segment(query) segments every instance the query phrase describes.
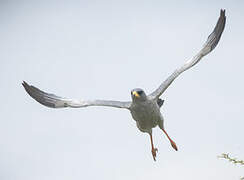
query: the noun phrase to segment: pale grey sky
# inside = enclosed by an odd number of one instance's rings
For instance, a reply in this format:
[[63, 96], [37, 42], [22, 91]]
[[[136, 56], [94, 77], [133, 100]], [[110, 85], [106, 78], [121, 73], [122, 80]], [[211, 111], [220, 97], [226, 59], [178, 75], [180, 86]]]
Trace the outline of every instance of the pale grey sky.
[[[199, 180], [213, 179], [234, 180], [244, 175], [244, 168], [216, 158], [223, 152], [229, 152], [238, 157], [244, 159], [244, 147], [243, 134], [244, 120], [243, 109], [244, 105], [243, 66], [244, 2], [240, 0], [228, 1], [175, 1], [161, 1], [157, 0], [147, 1], [132, 0], [114, 1], [18, 1], [1, 1], [0, 6], [0, 44], [1, 54], [0, 78], [1, 86], [0, 151], [0, 180], [51, 180], [55, 179], [64, 180], [92, 179], [107, 180], [157, 179], [174, 180], [182, 179]], [[152, 160], [149, 137], [138, 130], [129, 113], [125, 110], [101, 107], [93, 107], [81, 109], [50, 109], [40, 105], [28, 96], [21, 85], [22, 79], [44, 90], [64, 97], [90, 99], [101, 98], [119, 100], [130, 100], [130, 90], [136, 87], [141, 87], [148, 93], [155, 89], [172, 71], [194, 55], [201, 47], [216, 24], [221, 8], [225, 8], [227, 19], [226, 27], [218, 47], [195, 67], [184, 73], [175, 81], [162, 97], [165, 101], [162, 111], [165, 118], [165, 127], [177, 144], [180, 151], [175, 152], [162, 132], [157, 128], [153, 131], [155, 145], [159, 150], [156, 163]]]

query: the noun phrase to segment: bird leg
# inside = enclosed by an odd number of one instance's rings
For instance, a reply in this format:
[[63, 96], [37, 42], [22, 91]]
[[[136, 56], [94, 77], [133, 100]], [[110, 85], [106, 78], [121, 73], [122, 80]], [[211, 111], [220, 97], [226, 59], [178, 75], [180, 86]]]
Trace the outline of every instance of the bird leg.
[[178, 149], [175, 142], [171, 139], [165, 130], [166, 129], [162, 129], [163, 131], [166, 135], [170, 142], [172, 147], [177, 151], [178, 151]]
[[149, 133], [150, 137], [152, 150], [151, 150], [154, 161], [156, 161], [156, 152], [159, 150], [156, 148], [154, 148], [153, 142], [152, 133]]

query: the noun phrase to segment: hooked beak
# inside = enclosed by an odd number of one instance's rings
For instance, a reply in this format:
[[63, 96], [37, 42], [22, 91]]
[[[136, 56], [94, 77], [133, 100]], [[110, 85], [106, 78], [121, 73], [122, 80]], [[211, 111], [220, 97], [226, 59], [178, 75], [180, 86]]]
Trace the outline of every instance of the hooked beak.
[[139, 98], [141, 96], [135, 91], [132, 92], [132, 93], [135, 97]]

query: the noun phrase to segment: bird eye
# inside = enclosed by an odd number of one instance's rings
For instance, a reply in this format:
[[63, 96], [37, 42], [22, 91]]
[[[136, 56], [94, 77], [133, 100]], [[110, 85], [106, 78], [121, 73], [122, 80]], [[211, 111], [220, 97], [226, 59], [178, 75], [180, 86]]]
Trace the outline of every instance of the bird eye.
[[144, 91], [138, 91], [138, 93], [140, 96], [143, 92]]

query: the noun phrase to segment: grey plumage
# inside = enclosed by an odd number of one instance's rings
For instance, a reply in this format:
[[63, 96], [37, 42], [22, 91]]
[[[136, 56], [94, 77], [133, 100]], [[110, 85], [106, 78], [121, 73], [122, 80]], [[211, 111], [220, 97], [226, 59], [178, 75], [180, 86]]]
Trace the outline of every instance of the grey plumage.
[[132, 101], [124, 102], [119, 101], [101, 100], [89, 100], [91, 101], [69, 99], [60, 97], [53, 94], [47, 93], [35, 87], [30, 85], [24, 81], [22, 84], [29, 95], [37, 101], [43, 105], [53, 108], [63, 108], [65, 107], [78, 108], [90, 106], [105, 106], [128, 109], [130, 111], [133, 118], [136, 122], [137, 127], [143, 132], [149, 133], [151, 139], [152, 151], [153, 159], [155, 160], [157, 149], [153, 147], [152, 132], [152, 128], [159, 126], [163, 131], [169, 139], [172, 146], [175, 150], [179, 150], [178, 149], [174, 141], [170, 138], [165, 130], [164, 125], [164, 120], [162, 115], [160, 112], [160, 108], [165, 101], [159, 98], [169, 86], [180, 74], [193, 66], [199, 62], [202, 58], [213, 50], [217, 45], [220, 39], [225, 26], [226, 19], [225, 14], [225, 10], [221, 10], [219, 19], [212, 33], [208, 37], [207, 41], [199, 52], [193, 58], [189, 60], [182, 66], [174, 71], [157, 89], [147, 96], [143, 90], [139, 88], [134, 89], [131, 91], [131, 95]]
[[188, 61], [182, 66], [174, 71], [159, 87], [158, 89], [157, 89], [149, 95], [152, 98], [156, 99], [160, 97], [163, 93], [169, 86], [174, 80], [176, 78], [183, 72], [190, 68], [199, 62], [202, 58], [203, 57], [209, 53], [215, 48], [218, 43], [220, 39], [225, 26], [226, 21], [225, 10], [221, 10], [220, 12], [220, 16], [216, 25], [212, 33], [209, 35], [207, 40], [202, 49], [200, 50], [198, 54]]
[[92, 100], [88, 101], [80, 100], [76, 100], [64, 98], [57, 96], [56, 95], [47, 93], [33, 86], [31, 86], [27, 83], [24, 80], [22, 84], [22, 85], [30, 96], [43, 105], [53, 108], [62, 108], [67, 107], [78, 108], [90, 106], [107, 106], [120, 108], [124, 108], [129, 109], [131, 102], [112, 101], [106, 100]]
[[163, 100], [159, 98], [157, 101], [158, 106], [160, 107], [164, 104], [164, 100]]

